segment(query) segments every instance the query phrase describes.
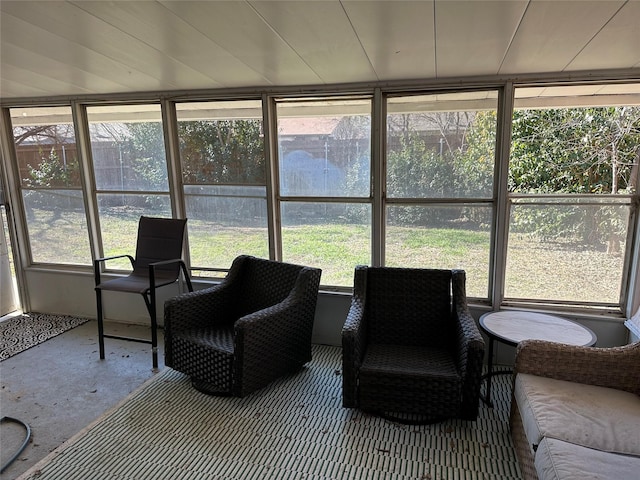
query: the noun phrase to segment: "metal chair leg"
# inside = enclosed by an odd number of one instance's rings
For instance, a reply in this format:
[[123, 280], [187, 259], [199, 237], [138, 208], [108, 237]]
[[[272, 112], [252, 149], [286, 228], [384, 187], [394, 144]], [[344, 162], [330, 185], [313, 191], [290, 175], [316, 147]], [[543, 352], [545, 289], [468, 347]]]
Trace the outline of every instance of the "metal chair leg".
[[98, 330], [100, 359], [105, 359], [104, 331], [103, 318], [103, 311], [101, 290], [96, 288], [97, 312]]
[[151, 290], [150, 307], [151, 327], [152, 347], [152, 354], [153, 368], [156, 369], [158, 368], [158, 343], [157, 326], [156, 309], [156, 305], [155, 290]]
[[155, 289], [151, 289], [148, 293], [142, 295], [144, 299], [150, 318], [151, 322], [151, 334], [152, 356], [152, 360], [153, 368], [156, 369], [158, 368], [158, 350], [157, 321], [156, 317], [155, 296]]

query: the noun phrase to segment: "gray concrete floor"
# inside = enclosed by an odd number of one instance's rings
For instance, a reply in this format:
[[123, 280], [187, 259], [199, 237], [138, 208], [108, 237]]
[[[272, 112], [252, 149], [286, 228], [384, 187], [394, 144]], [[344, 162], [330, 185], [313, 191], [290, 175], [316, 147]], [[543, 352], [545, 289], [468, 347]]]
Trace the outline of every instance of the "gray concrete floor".
[[[151, 345], [105, 338], [106, 360], [99, 359], [96, 321], [90, 321], [82, 325], [0, 362], [0, 417], [11, 417], [24, 421], [30, 426], [32, 434], [31, 442], [19, 456], [0, 476], [1, 480], [14, 479], [45, 457], [53, 450], [118, 403], [145, 381], [164, 368], [162, 331], [159, 332], [159, 370], [152, 370]], [[15, 423], [3, 422], [0, 426], [0, 459], [3, 466], [14, 454], [24, 439], [24, 428]], [[111, 323], [104, 328], [110, 333], [145, 338], [150, 338], [150, 328], [141, 326]]]

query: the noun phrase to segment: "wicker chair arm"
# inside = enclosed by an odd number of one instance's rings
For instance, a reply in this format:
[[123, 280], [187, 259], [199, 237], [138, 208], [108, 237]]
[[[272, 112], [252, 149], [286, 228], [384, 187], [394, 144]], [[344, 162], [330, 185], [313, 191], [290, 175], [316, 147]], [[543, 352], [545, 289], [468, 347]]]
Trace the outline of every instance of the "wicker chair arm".
[[539, 340], [526, 340], [519, 343], [516, 350], [515, 374], [520, 373], [525, 373], [563, 380], [624, 390], [640, 395], [640, 342], [618, 347], [604, 348], [575, 346]]
[[[291, 328], [295, 329], [302, 319], [299, 316], [301, 307], [298, 303], [289, 299], [280, 303], [246, 315], [236, 320], [234, 324], [234, 329], [236, 333], [237, 343], [244, 343], [246, 347], [252, 341], [269, 344], [270, 348], [281, 341], [286, 341], [287, 331]], [[240, 341], [240, 334], [245, 339]], [[265, 341], [265, 334], [270, 338]]]
[[349, 365], [355, 364], [358, 368], [363, 360], [366, 340], [366, 325], [364, 319], [364, 304], [354, 297], [351, 304], [345, 323], [342, 329], [342, 344], [345, 355], [353, 356]]
[[164, 330], [179, 331], [187, 329], [208, 327], [217, 323], [224, 323], [229, 319], [232, 309], [231, 285], [226, 282], [208, 288], [179, 295], [166, 301], [164, 307]]
[[[457, 335], [457, 347], [459, 359], [462, 359], [472, 354], [475, 363], [477, 355], [481, 356], [480, 366], [484, 356], [485, 343], [476, 322], [470, 312], [466, 297], [465, 276], [465, 272], [461, 270], [454, 270], [452, 282], [453, 288], [453, 307], [454, 317], [456, 321]], [[459, 365], [461, 371], [466, 374], [467, 367], [469, 360], [468, 357], [465, 362]]]
[[352, 358], [359, 366], [364, 355], [364, 346], [366, 335], [366, 324], [364, 320], [367, 284], [367, 267], [357, 266], [355, 270], [354, 283], [354, 289], [347, 317], [342, 329], [342, 338], [343, 348], [349, 356], [357, 353], [356, 357]]
[[343, 403], [343, 407], [357, 407], [358, 372], [363, 360], [366, 348], [366, 325], [364, 319], [366, 286], [364, 285], [365, 277], [360, 275], [356, 271], [356, 284], [351, 302], [349, 311], [341, 333], [342, 341], [342, 361]]
[[458, 367], [462, 377], [462, 389], [461, 418], [474, 419], [478, 416], [481, 381], [485, 349], [485, 343], [474, 319], [465, 305], [458, 305], [456, 314], [457, 320], [457, 333]]
[[321, 270], [317, 269], [305, 269], [300, 274], [291, 294], [280, 303], [246, 315], [238, 319], [234, 324], [235, 336], [235, 361], [234, 370], [236, 395], [242, 396], [247, 392], [262, 387], [281, 374], [292, 371], [311, 360], [311, 342]]
[[[280, 304], [252, 313], [237, 320], [234, 325], [234, 360], [233, 370], [234, 384], [232, 394], [241, 397], [248, 392], [261, 388], [280, 375], [311, 360], [311, 334], [313, 323], [313, 317], [310, 325], [306, 326], [303, 318], [300, 322], [296, 314], [300, 309], [293, 304], [286, 304]], [[305, 361], [300, 361], [301, 353]]]
[[347, 340], [349, 344], [356, 342], [360, 343], [364, 336], [365, 329], [364, 314], [364, 303], [357, 300], [360, 299], [353, 297], [345, 322], [342, 329], [342, 337]]
[[321, 270], [306, 268], [300, 274], [292, 291], [282, 302], [248, 314], [238, 319], [234, 325], [237, 334], [241, 333], [246, 336], [265, 330], [257, 338], [258, 342], [265, 343], [263, 335], [276, 336], [276, 344], [281, 337], [285, 343], [288, 332], [296, 331], [302, 328], [309, 335], [308, 343], [310, 344], [319, 284]]
[[465, 308], [466, 309], [457, 311], [457, 322], [458, 326], [457, 345], [459, 357], [472, 355], [475, 358], [479, 356], [482, 364], [485, 348], [485, 343], [476, 323], [469, 310]]

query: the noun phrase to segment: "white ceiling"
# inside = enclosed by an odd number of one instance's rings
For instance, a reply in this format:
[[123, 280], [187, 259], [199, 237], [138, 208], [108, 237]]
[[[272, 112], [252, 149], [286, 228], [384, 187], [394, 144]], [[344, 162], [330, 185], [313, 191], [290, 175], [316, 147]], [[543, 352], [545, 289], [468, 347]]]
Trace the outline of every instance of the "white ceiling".
[[640, 69], [640, 0], [527, 0], [321, 1], [0, 1], [0, 95], [4, 101], [24, 97], [77, 96], [128, 92], [334, 84], [497, 75], [515, 76], [535, 73]]

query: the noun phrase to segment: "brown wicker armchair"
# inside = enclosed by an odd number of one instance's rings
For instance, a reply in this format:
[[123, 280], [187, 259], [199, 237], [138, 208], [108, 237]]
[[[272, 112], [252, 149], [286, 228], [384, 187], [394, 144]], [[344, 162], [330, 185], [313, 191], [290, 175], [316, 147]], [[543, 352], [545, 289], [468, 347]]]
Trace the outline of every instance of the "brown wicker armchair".
[[480, 388], [484, 351], [484, 341], [467, 307], [465, 287], [465, 272], [460, 270], [415, 269], [359, 266], [355, 270], [353, 299], [342, 333], [343, 359], [343, 406], [356, 408], [407, 423], [430, 423], [448, 418], [477, 419], [479, 407]]
[[280, 376], [296, 371], [311, 359], [311, 338], [321, 273], [320, 269], [261, 259], [249, 256], [239, 256], [234, 261], [225, 279], [219, 284], [210, 288], [182, 295], [165, 302], [165, 364], [190, 376], [195, 388], [209, 394], [243, 396], [265, 386]]

